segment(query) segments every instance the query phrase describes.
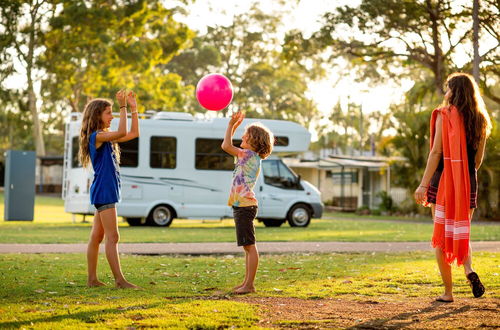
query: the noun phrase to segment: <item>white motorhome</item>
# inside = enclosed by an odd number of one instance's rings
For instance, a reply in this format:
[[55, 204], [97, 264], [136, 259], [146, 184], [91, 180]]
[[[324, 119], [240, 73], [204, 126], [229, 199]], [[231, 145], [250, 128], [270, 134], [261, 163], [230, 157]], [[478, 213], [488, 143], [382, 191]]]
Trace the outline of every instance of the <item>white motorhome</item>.
[[[227, 202], [234, 166], [234, 158], [223, 151], [221, 145], [229, 118], [197, 119], [188, 113], [159, 112], [140, 119], [140, 138], [120, 144], [121, 154], [120, 168], [122, 187], [122, 201], [117, 204], [118, 215], [123, 216], [130, 225], [143, 225], [169, 226], [174, 218], [219, 219], [232, 217], [232, 211]], [[319, 191], [311, 184], [303, 180], [287, 167], [275, 154], [307, 151], [310, 141], [310, 133], [303, 127], [293, 122], [277, 120], [259, 120], [275, 134], [277, 140], [272, 156], [262, 162], [262, 169], [254, 190], [259, 203], [258, 220], [269, 226], [279, 226], [286, 221], [292, 226], [306, 227], [312, 218], [321, 218], [323, 207]], [[66, 124], [63, 189], [62, 195], [65, 202], [65, 211], [74, 214], [93, 214], [95, 209], [90, 203], [89, 193], [93, 175], [92, 169], [83, 169], [78, 161], [79, 135], [81, 124], [81, 113], [71, 113]], [[234, 143], [239, 146], [245, 125], [258, 120], [246, 118], [235, 134]], [[113, 120], [111, 129], [117, 129], [118, 120]]]

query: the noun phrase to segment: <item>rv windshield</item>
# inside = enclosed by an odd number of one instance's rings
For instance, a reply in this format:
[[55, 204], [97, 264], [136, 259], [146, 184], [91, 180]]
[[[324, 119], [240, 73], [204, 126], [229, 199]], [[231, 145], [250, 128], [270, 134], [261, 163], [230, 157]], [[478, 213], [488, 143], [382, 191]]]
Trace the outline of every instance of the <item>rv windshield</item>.
[[264, 177], [264, 182], [267, 184], [284, 189], [288, 189], [301, 190], [303, 189], [296, 175], [280, 160], [271, 159], [273, 160], [266, 160], [262, 162], [262, 166]]

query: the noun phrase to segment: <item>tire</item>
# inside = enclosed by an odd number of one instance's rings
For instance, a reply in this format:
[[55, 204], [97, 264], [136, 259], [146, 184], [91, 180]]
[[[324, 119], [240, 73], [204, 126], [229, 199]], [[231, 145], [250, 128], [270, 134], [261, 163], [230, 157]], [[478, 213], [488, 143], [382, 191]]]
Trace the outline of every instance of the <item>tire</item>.
[[125, 219], [130, 226], [138, 226], [142, 225], [142, 218], [138, 218], [132, 217], [134, 218], [125, 218]]
[[311, 211], [309, 207], [305, 204], [300, 203], [293, 206], [289, 211], [287, 215], [287, 219], [290, 226], [293, 227], [307, 227], [309, 224], [311, 220]]
[[265, 227], [280, 227], [285, 221], [286, 220], [268, 219], [263, 219], [262, 222], [264, 223]]
[[170, 206], [166, 205], [156, 205], [151, 211], [147, 218], [146, 223], [152, 226], [161, 226], [165, 227], [169, 226], [172, 222], [175, 216], [174, 211]]

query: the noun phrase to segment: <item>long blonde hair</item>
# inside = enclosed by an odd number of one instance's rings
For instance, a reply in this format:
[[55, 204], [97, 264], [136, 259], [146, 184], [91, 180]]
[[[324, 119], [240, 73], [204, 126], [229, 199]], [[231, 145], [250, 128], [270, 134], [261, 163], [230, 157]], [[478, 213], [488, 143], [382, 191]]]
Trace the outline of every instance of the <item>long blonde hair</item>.
[[[113, 103], [111, 100], [100, 98], [96, 98], [87, 103], [83, 112], [82, 127], [81, 125], [80, 137], [79, 160], [83, 167], [87, 167], [90, 163], [89, 139], [91, 134], [96, 131], [104, 129], [101, 119], [101, 114], [105, 111], [107, 107], [112, 107]], [[118, 164], [120, 160], [120, 151], [117, 143], [113, 143], [113, 148]]]
[[444, 103], [447, 105], [454, 105], [462, 116], [466, 131], [466, 137], [470, 144], [477, 150], [482, 139], [489, 137], [492, 128], [491, 121], [478, 87], [473, 77], [466, 73], [457, 72], [450, 75], [447, 79], [445, 85], [451, 92], [451, 96]]
[[254, 123], [246, 127], [246, 133], [248, 137], [248, 143], [254, 150], [263, 159], [267, 158], [272, 152], [274, 143], [274, 136], [272, 132], [266, 127], [260, 123]]

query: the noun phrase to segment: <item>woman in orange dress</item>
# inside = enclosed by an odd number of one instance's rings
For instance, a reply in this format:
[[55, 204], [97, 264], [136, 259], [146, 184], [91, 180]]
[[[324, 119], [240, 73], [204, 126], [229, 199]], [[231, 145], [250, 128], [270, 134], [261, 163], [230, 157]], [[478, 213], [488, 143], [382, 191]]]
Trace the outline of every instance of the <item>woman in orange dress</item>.
[[421, 183], [414, 193], [417, 203], [431, 207], [434, 224], [434, 230], [432, 241], [444, 286], [444, 293], [435, 300], [442, 302], [453, 302], [451, 263], [456, 262], [458, 266], [463, 265], [466, 277], [470, 283], [474, 297], [480, 297], [486, 292], [477, 274], [472, 267], [471, 249], [469, 240], [470, 234], [470, 223], [474, 210], [477, 206], [477, 170], [483, 161], [486, 140], [491, 130], [491, 122], [478, 88], [472, 76], [464, 73], [453, 73], [446, 80], [446, 92], [442, 106], [432, 112], [430, 129], [431, 133], [431, 150], [429, 154], [427, 164]]

